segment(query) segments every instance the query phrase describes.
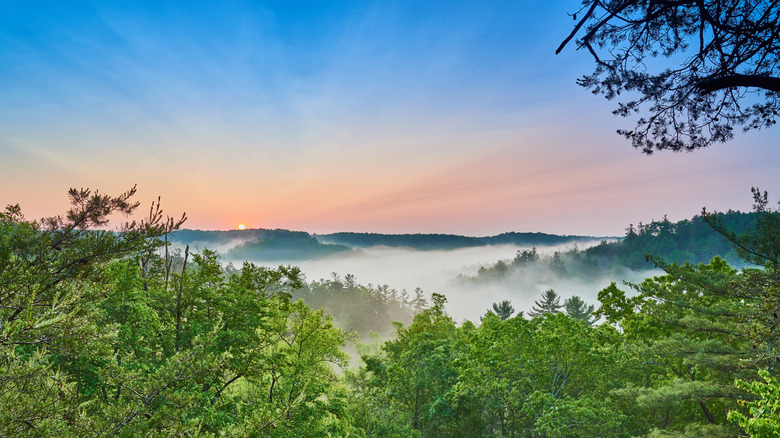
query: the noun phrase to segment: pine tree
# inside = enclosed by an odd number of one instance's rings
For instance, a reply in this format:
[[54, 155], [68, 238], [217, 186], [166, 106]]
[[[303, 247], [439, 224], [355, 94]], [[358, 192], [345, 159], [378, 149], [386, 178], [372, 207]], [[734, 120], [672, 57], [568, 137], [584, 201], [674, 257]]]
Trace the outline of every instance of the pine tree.
[[512, 303], [508, 300], [504, 300], [499, 303], [493, 303], [492, 308], [494, 312], [501, 320], [505, 320], [510, 318], [515, 311], [514, 307], [510, 304]]
[[529, 313], [532, 318], [538, 317], [550, 313], [559, 313], [561, 308], [563, 307], [560, 303], [560, 298], [556, 292], [552, 289], [549, 289], [542, 293], [542, 298], [534, 302], [534, 305]]
[[564, 305], [567, 315], [575, 319], [582, 320], [587, 326], [592, 326], [594, 320], [592, 314], [594, 311], [594, 305], [587, 305], [579, 296], [572, 296], [572, 297], [564, 301]]
[[411, 305], [415, 313], [419, 313], [423, 311], [427, 307], [428, 303], [424, 295], [424, 291], [419, 287], [415, 289], [415, 298], [412, 300]]
[[550, 259], [550, 267], [557, 275], [562, 275], [566, 273], [566, 267], [564, 262], [559, 251], [555, 251]]

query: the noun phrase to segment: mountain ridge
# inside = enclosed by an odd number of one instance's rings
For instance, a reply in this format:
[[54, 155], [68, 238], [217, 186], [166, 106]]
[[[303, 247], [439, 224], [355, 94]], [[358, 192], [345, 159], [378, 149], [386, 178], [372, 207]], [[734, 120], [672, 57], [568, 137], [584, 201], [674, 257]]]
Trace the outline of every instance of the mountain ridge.
[[218, 250], [231, 260], [247, 259], [262, 260], [305, 260], [323, 257], [338, 253], [379, 246], [406, 248], [423, 251], [448, 250], [494, 245], [545, 246], [618, 238], [610, 236], [561, 235], [536, 232], [507, 232], [492, 236], [480, 237], [438, 233], [397, 234], [346, 232], [319, 234], [281, 229], [258, 229], [216, 231], [183, 229], [171, 233], [170, 241], [182, 245], [203, 246]]

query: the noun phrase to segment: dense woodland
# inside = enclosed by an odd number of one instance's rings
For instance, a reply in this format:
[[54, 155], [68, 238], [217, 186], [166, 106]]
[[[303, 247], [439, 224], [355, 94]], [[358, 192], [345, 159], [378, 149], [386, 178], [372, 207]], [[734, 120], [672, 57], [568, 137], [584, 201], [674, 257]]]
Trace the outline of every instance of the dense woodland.
[[556, 251], [546, 255], [536, 248], [519, 250], [513, 259], [496, 261], [493, 265], [483, 266], [474, 276], [460, 275], [459, 280], [468, 284], [481, 284], [491, 282], [513, 283], [532, 273], [544, 273], [548, 281], [553, 278], [579, 279], [583, 281], [606, 276], [618, 276], [627, 270], [639, 271], [657, 269], [657, 261], [681, 264], [688, 262], [693, 264], [706, 263], [716, 256], [726, 260], [731, 266], [744, 267], [749, 264], [739, 253], [738, 248], [722, 233], [713, 228], [713, 221], [718, 220], [720, 230], [726, 230], [739, 235], [756, 225], [758, 214], [729, 211], [715, 215], [696, 215], [692, 219], [672, 222], [665, 217], [661, 220], [627, 227], [625, 237], [611, 241], [603, 240], [600, 244], [583, 249], [574, 247], [569, 250]]
[[[63, 216], [29, 221], [15, 205], [0, 213], [0, 350], [0, 436], [228, 436], [483, 437], [776, 436], [780, 431], [776, 349], [780, 275], [778, 271], [780, 211], [769, 208], [766, 195], [755, 190], [755, 213], [704, 214], [692, 220], [671, 225], [667, 220], [629, 228], [626, 239], [560, 257], [613, 257], [613, 263], [629, 263], [643, 244], [684, 252], [686, 243], [711, 239], [697, 231], [705, 225], [730, 244], [723, 254], [737, 254], [745, 266], [739, 271], [717, 256], [704, 263], [671, 263], [648, 256], [665, 274], [634, 284], [610, 286], [600, 292], [598, 309], [573, 296], [562, 303], [554, 290], [544, 291], [529, 314], [515, 313], [511, 302], [481, 303], [487, 310], [481, 320], [457, 323], [447, 314], [446, 295], [400, 292], [384, 286], [359, 285], [351, 275], [306, 283], [296, 267], [265, 268], [246, 262], [240, 268], [220, 262], [218, 253], [207, 249], [174, 251], [166, 244], [167, 236], [185, 222], [164, 216], [156, 202], [145, 220], [123, 224], [117, 231], [106, 231], [107, 218], [114, 213], [130, 213], [139, 205], [131, 201], [134, 190], [116, 197], [76, 189], [69, 193], [74, 207]], [[366, 344], [371, 327], [394, 326], [388, 337]], [[550, 263], [531, 250], [519, 253], [515, 263]], [[345, 349], [353, 341], [361, 360], [351, 368]]]

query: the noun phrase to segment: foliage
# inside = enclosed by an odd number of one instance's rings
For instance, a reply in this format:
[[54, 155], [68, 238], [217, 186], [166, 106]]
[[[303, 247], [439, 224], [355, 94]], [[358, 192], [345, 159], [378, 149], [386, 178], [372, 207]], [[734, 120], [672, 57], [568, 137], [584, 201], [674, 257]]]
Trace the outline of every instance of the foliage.
[[593, 325], [594, 319], [592, 315], [594, 311], [594, 305], [587, 305], [579, 296], [572, 296], [564, 301], [564, 307], [566, 311], [566, 314], [575, 319], [582, 321], [589, 326]]
[[439, 297], [431, 309], [424, 310], [407, 329], [398, 325], [398, 339], [385, 343], [382, 354], [363, 357], [365, 366], [350, 375], [350, 384], [359, 391], [361, 421], [356, 424], [374, 436], [383, 436], [380, 431], [393, 436], [404, 436], [398, 431], [411, 429], [423, 437], [554, 436], [624, 436], [626, 418], [619, 405], [608, 398], [609, 391], [620, 386], [621, 379], [604, 379], [602, 375], [618, 375], [616, 367], [625, 366], [619, 350], [621, 335], [611, 327], [591, 328], [563, 314], [549, 314], [529, 321], [523, 318], [502, 319], [491, 312], [486, 313], [479, 328], [468, 322], [457, 328], [443, 310], [443, 301]]
[[529, 316], [534, 317], [538, 317], [547, 314], [558, 313], [563, 306], [560, 303], [560, 298], [556, 292], [552, 289], [548, 289], [542, 293], [541, 299], [535, 301], [531, 311], [529, 312]]
[[753, 264], [763, 266], [768, 262], [775, 266], [780, 266], [780, 200], [778, 204], [778, 208], [774, 210], [769, 207], [768, 194], [765, 190], [762, 194], [759, 188], [753, 187], [751, 191], [753, 195], [755, 221], [743, 230], [736, 230], [727, 223], [723, 214], [715, 213], [708, 213], [705, 208], [701, 215], [702, 219], [711, 227], [726, 238], [736, 249], [741, 257]]
[[734, 411], [729, 413], [728, 419], [736, 422], [753, 437], [765, 438], [780, 436], [780, 386], [777, 379], [764, 370], [760, 370], [759, 373], [764, 382], [756, 381], [751, 382], [738, 380], [735, 385], [758, 398], [754, 400], [741, 400], [740, 405], [748, 407], [750, 416]]
[[0, 434], [11, 436], [145, 436], [200, 435], [347, 436], [352, 429], [346, 407], [347, 391], [337, 386], [332, 366], [345, 366], [347, 356], [339, 348], [347, 341], [347, 333], [335, 328], [327, 315], [291, 298], [291, 291], [303, 285], [298, 268], [267, 269], [247, 263], [239, 270], [225, 271], [214, 252], [205, 250], [198, 254], [169, 252], [160, 237], [179, 227], [184, 220], [164, 219], [158, 203], [152, 205], [148, 221], [131, 222], [114, 232], [88, 229], [106, 224], [111, 212], [131, 213], [137, 204], [128, 202], [134, 190], [114, 198], [84, 190], [70, 192], [73, 207], [65, 216], [36, 221], [25, 221], [18, 206], [10, 206], [0, 216], [0, 288], [2, 336], [0, 370]]
[[[661, 220], [644, 224], [640, 222], [636, 227], [632, 224], [627, 228], [625, 237], [619, 242], [606, 242], [584, 250], [586, 258], [602, 259], [606, 262], [634, 269], [647, 269], [653, 265], [648, 260], [648, 255], [662, 259], [669, 263], [706, 263], [717, 255], [735, 265], [744, 265], [744, 261], [726, 238], [710, 226], [707, 215], [696, 215], [692, 219], [672, 222], [665, 217]], [[745, 213], [731, 211], [718, 215], [724, 227], [737, 234], [742, 234], [756, 223], [757, 217], [755, 213]]]
[[[780, 38], [777, 33], [780, 22], [780, 7], [777, 3], [757, 0], [656, 1], [648, 0], [586, 0], [573, 18], [580, 17], [574, 29], [558, 49], [557, 54], [575, 35], [582, 35], [577, 41], [577, 47], [586, 49], [593, 55], [596, 65], [594, 72], [578, 80], [579, 84], [611, 100], [624, 93], [637, 97], [620, 103], [614, 113], [626, 117], [637, 114], [644, 109], [648, 115], [639, 118], [635, 129], [617, 131], [648, 155], [656, 150], [692, 150], [732, 139], [734, 127], [742, 126], [746, 130], [767, 128], [775, 124], [780, 106]], [[658, 57], [668, 58], [671, 68], [654, 60]]]
[[[536, 248], [519, 250], [513, 260], [501, 260], [490, 266], [481, 267], [475, 276], [460, 276], [459, 280], [466, 283], [479, 284], [487, 282], [499, 282], [514, 283], [518, 280], [537, 278], [537, 283], [548, 283], [557, 279], [576, 279], [582, 282], [594, 281], [604, 277], [623, 275], [627, 269], [638, 270], [650, 270], [656, 268], [651, 259], [662, 259], [669, 263], [706, 263], [716, 255], [737, 266], [743, 266], [747, 264], [740, 251], [730, 240], [739, 236], [758, 226], [759, 222], [766, 225], [774, 215], [764, 215], [769, 219], [761, 219], [763, 212], [743, 213], [732, 211], [724, 213], [710, 213], [705, 211], [689, 220], [671, 222], [665, 217], [659, 221], [629, 226], [623, 239], [612, 241], [603, 240], [600, 244], [581, 250], [575, 247], [565, 252], [554, 253], [550, 256], [540, 255]], [[757, 241], [767, 242], [765, 246], [780, 245], [771, 232], [772, 226], [760, 225], [765, 229], [761, 238], [756, 236]], [[746, 259], [763, 264], [764, 260]], [[772, 212], [765, 208], [764, 212]]]
[[293, 292], [293, 297], [302, 299], [313, 308], [321, 308], [333, 317], [336, 324], [347, 330], [356, 332], [362, 337], [367, 337], [371, 331], [382, 335], [392, 334], [394, 321], [409, 323], [415, 314], [427, 307], [427, 301], [422, 290], [417, 287], [413, 297], [405, 290], [399, 291], [386, 285], [375, 286], [358, 284], [354, 275], [347, 274], [343, 278], [334, 273], [330, 279], [326, 280], [313, 281]]
[[[515, 310], [513, 306], [511, 305], [511, 301], [507, 300], [503, 300], [499, 303], [493, 303], [492, 308], [495, 313], [501, 320], [505, 320], [509, 318], [514, 314]], [[518, 316], [522, 317], [522, 311]]]
[[[717, 256], [707, 263], [670, 263], [647, 256], [664, 274], [629, 286], [633, 293], [626, 293], [614, 283], [600, 292], [597, 312], [575, 295], [563, 301], [553, 289], [545, 291], [527, 320], [506, 300], [494, 304], [477, 326], [467, 320], [458, 326], [445, 310], [446, 297], [434, 293], [429, 303], [419, 289], [411, 296], [384, 286], [360, 285], [352, 275], [305, 283], [297, 267], [223, 266], [215, 251], [169, 250], [166, 236], [183, 222], [164, 217], [157, 201], [144, 221], [126, 223], [119, 231], [102, 231], [111, 212], [133, 212], [132, 191], [115, 198], [84, 190], [70, 192], [74, 207], [66, 216], [28, 222], [17, 205], [0, 214], [0, 407], [0, 436], [206, 436], [519, 437], [736, 436], [744, 431], [755, 436], [775, 436], [778, 427], [777, 328], [780, 309], [780, 274], [776, 262], [780, 211], [768, 208], [767, 196], [754, 188], [755, 214], [740, 234], [727, 228], [729, 215], [703, 213], [703, 220], [724, 234], [750, 262], [766, 264], [739, 271]], [[359, 348], [364, 365], [339, 377], [334, 367], [345, 367], [348, 357], [341, 349], [353, 336], [336, 326], [327, 312], [334, 312], [337, 324], [361, 331], [404, 317], [410, 323], [394, 322], [395, 337], [376, 346]], [[519, 251], [509, 267], [555, 269], [555, 261], [532, 250]], [[644, 234], [667, 235], [674, 225], [667, 222], [628, 229], [631, 245]], [[572, 265], [576, 252], [558, 255], [568, 273]], [[596, 316], [607, 322], [594, 327]]]
[[84, 423], [85, 410], [78, 387], [69, 374], [56, 368], [52, 358], [69, 356], [83, 360], [82, 354], [90, 350], [103, 355], [107, 350], [106, 333], [94, 324], [100, 309], [83, 304], [98, 299], [104, 292], [98, 285], [110, 260], [130, 255], [139, 249], [150, 249], [159, 245], [156, 237], [181, 225], [184, 220], [163, 220], [159, 208], [153, 204], [149, 221], [123, 223], [121, 233], [88, 229], [105, 225], [108, 216], [114, 213], [130, 214], [139, 204], [129, 201], [135, 192], [135, 188], [115, 197], [84, 189], [71, 189], [69, 195], [72, 206], [65, 215], [30, 221], [25, 219], [18, 204], [9, 206], [0, 215], [0, 325], [2, 332], [0, 343], [0, 395], [3, 408], [0, 413], [0, 435], [51, 434], [70, 435], [76, 426]]
[[613, 285], [598, 294], [603, 307], [598, 312], [622, 327], [632, 350], [646, 361], [644, 371], [648, 376], [648, 383], [622, 389], [618, 394], [635, 400], [640, 410], [665, 412], [664, 417], [655, 419], [658, 429], [681, 431], [695, 424], [711, 427], [719, 426], [721, 433], [733, 433], [725, 423], [725, 412], [736, 407], [735, 400], [740, 392], [732, 385], [734, 377], [752, 378], [756, 372], [748, 366], [756, 346], [749, 335], [752, 317], [755, 313], [755, 303], [745, 303], [735, 296], [734, 287], [743, 277], [717, 257], [706, 265], [663, 265], [666, 275], [653, 278], [633, 286], [639, 295], [629, 298]]
[[[450, 317], [445, 314], [443, 306], [446, 300], [442, 295], [434, 294], [432, 307], [418, 314], [408, 328], [404, 328], [400, 323], [396, 324], [397, 339], [384, 343], [382, 356], [363, 357], [366, 366], [360, 386], [372, 388], [379, 401], [369, 405], [379, 412], [366, 418], [393, 418], [392, 430], [415, 430], [423, 436], [452, 436], [454, 425], [448, 421], [451, 407], [443, 397], [454, 383], [457, 375], [453, 362], [459, 344], [456, 326]], [[377, 426], [370, 423], [358, 424], [373, 431]]]

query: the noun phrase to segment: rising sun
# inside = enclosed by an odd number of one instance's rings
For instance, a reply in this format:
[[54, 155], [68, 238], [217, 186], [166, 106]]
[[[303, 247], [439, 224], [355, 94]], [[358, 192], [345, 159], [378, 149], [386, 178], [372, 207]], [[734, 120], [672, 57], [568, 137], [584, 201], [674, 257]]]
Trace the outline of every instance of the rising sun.
[[238, 227], [239, 230], [243, 230], [247, 227], [243, 224], [239, 224]]

